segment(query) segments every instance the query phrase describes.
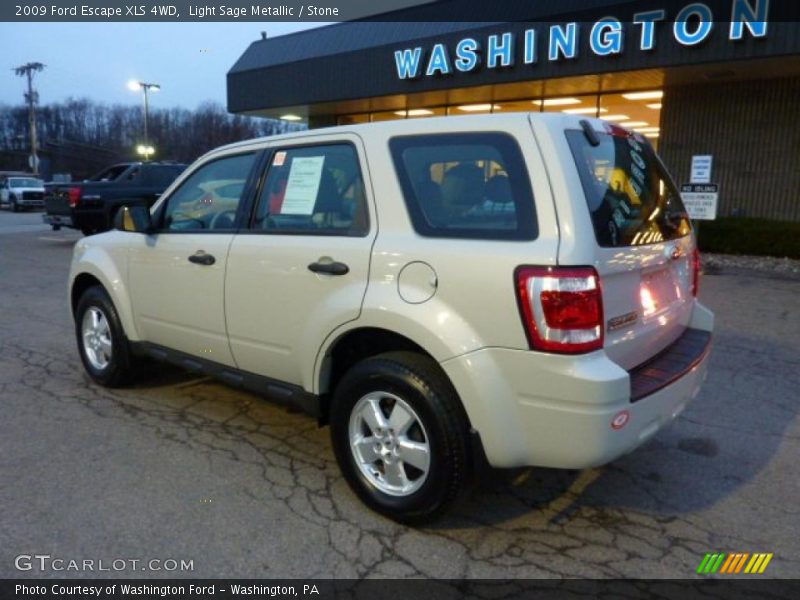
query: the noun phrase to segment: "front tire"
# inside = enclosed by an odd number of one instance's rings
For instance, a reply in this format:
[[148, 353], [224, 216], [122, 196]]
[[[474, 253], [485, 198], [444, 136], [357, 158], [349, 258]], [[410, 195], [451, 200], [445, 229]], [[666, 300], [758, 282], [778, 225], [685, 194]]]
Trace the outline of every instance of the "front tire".
[[16, 198], [12, 197], [9, 201], [12, 212], [17, 213], [20, 211], [20, 207], [17, 202]]
[[86, 371], [93, 381], [105, 387], [119, 387], [130, 383], [135, 379], [138, 372], [138, 365], [131, 352], [116, 310], [106, 291], [100, 286], [92, 286], [85, 291], [78, 302], [75, 312], [76, 335], [80, 356]]
[[470, 479], [469, 424], [461, 404], [450, 382], [431, 358], [408, 352], [392, 352], [372, 357], [359, 362], [346, 373], [334, 392], [330, 416], [332, 443], [339, 466], [352, 489], [371, 508], [395, 520], [406, 523], [422, 523], [436, 518], [455, 500]]

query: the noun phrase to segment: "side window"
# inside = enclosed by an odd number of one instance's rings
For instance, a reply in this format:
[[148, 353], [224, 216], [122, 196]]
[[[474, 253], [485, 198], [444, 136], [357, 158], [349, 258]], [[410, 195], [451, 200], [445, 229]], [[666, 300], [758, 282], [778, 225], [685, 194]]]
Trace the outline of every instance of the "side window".
[[129, 168], [127, 165], [115, 165], [108, 168], [93, 176], [88, 180], [92, 181], [114, 181]]
[[365, 235], [369, 229], [363, 181], [356, 151], [352, 145], [343, 143], [282, 149], [275, 152], [264, 183], [254, 219], [253, 230], [278, 234]]
[[238, 206], [255, 159], [255, 153], [249, 153], [222, 158], [205, 164], [192, 173], [168, 199], [164, 212], [163, 229], [170, 231], [209, 231], [230, 230], [234, 228]]
[[465, 133], [457, 134], [424, 135], [393, 138], [390, 143], [393, 160], [414, 228], [421, 235], [431, 237], [525, 240], [536, 239], [538, 231], [534, 202], [527, 169], [518, 144], [510, 135], [499, 133]]
[[181, 173], [182, 169], [175, 166], [159, 166], [157, 167], [152, 167], [146, 171], [149, 186], [150, 185], [162, 188], [168, 187], [177, 176]]
[[139, 183], [140, 179], [141, 179], [140, 174], [141, 172], [139, 168], [134, 168], [124, 175], [124, 183], [128, 183], [131, 184], [135, 183]]

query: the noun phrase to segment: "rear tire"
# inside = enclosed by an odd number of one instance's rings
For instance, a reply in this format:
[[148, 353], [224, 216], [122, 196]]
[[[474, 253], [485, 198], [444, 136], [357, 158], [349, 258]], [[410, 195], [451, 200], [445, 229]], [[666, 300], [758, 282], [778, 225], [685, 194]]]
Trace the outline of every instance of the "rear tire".
[[120, 387], [133, 382], [139, 374], [139, 363], [130, 351], [129, 345], [114, 305], [107, 293], [101, 286], [92, 286], [85, 291], [78, 302], [75, 312], [76, 337], [79, 351], [85, 370], [92, 380], [105, 387]]
[[344, 476], [355, 493], [372, 509], [395, 520], [406, 523], [423, 523], [435, 519], [455, 500], [469, 481], [472, 469], [469, 448], [469, 425], [461, 403], [448, 379], [431, 358], [409, 352], [392, 352], [365, 359], [350, 369], [337, 386], [332, 401], [330, 418], [332, 442], [337, 460]]
[[88, 227], [82, 227], [80, 230], [84, 236], [90, 236], [96, 233], [97, 231], [96, 229]]

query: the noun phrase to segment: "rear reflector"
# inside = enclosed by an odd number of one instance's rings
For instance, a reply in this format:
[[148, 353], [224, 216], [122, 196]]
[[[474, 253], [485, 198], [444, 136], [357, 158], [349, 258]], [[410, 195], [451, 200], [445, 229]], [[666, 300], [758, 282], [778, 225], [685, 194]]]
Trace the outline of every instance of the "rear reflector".
[[517, 268], [515, 275], [518, 301], [530, 347], [535, 350], [572, 354], [589, 352], [603, 347], [603, 313], [600, 280], [595, 269], [591, 267], [525, 267]]
[[692, 255], [692, 267], [693, 271], [692, 276], [692, 286], [691, 290], [693, 296], [697, 297], [699, 290], [699, 285], [701, 266], [701, 260], [699, 250], [696, 245]]

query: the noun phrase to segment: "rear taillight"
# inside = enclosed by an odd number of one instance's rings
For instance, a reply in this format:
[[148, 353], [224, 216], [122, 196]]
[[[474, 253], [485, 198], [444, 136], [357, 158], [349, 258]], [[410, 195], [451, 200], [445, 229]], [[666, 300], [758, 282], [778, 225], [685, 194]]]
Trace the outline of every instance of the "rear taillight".
[[531, 349], [559, 353], [584, 353], [603, 348], [603, 313], [600, 280], [596, 270], [590, 267], [519, 267], [515, 274], [518, 299], [526, 332]]
[[81, 197], [81, 188], [77, 187], [71, 187], [67, 190], [69, 202], [69, 206], [72, 208], [76, 207], [80, 201]]
[[701, 266], [701, 260], [699, 250], [696, 246], [692, 255], [692, 295], [696, 297], [699, 291], [699, 285]]

